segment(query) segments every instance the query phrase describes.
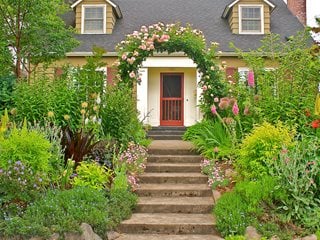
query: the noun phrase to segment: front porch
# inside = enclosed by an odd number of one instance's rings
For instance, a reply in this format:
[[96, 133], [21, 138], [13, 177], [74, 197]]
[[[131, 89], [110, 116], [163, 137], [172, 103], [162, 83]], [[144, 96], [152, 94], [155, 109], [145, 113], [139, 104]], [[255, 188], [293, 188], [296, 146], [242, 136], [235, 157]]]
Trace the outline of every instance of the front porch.
[[150, 57], [144, 62], [139, 70], [139, 72], [141, 79], [141, 84], [137, 86], [137, 108], [140, 114], [140, 120], [143, 120], [144, 124], [148, 124], [154, 127], [157, 126], [191, 126], [201, 119], [202, 116], [198, 107], [202, 90], [197, 87], [201, 77], [197, 70], [196, 65], [192, 60], [184, 56], [169, 56], [158, 56], [156, 57]]

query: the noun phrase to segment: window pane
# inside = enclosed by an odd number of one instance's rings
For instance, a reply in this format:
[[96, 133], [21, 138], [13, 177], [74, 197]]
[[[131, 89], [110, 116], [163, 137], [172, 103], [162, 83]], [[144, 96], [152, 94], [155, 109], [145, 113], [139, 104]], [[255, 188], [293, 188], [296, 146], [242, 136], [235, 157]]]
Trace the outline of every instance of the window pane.
[[242, 10], [242, 18], [249, 19], [260, 19], [260, 8], [254, 7], [243, 7]]
[[245, 31], [259, 31], [260, 33], [261, 29], [261, 21], [259, 20], [242, 20], [242, 30]]
[[85, 19], [103, 19], [103, 9], [105, 8], [101, 7], [86, 7], [85, 10]]
[[87, 31], [93, 32], [94, 31], [99, 32], [103, 32], [103, 20], [85, 20], [84, 25], [84, 29], [85, 33]]
[[181, 97], [181, 75], [164, 75], [163, 78], [163, 96], [164, 98], [168, 98], [172, 97], [173, 98], [177, 98]]

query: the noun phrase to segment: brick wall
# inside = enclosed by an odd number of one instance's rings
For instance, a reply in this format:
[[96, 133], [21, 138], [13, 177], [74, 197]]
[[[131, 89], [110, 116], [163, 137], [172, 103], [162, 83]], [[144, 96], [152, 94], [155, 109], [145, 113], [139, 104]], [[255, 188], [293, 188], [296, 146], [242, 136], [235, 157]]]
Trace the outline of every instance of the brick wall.
[[306, 25], [306, 0], [287, 0], [287, 3], [288, 7], [293, 14], [297, 17], [302, 24]]

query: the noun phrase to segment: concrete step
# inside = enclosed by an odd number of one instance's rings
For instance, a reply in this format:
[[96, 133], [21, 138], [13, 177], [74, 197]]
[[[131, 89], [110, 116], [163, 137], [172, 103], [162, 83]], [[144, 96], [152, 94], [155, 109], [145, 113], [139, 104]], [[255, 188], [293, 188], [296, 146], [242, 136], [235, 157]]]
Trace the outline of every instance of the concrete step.
[[180, 131], [182, 130], [150, 130], [148, 133], [148, 135], [178, 135], [182, 136], [185, 132], [184, 130]]
[[212, 197], [212, 192], [210, 188], [205, 184], [141, 184], [139, 188], [136, 191], [139, 197]]
[[149, 148], [148, 152], [149, 154], [160, 155], [195, 155], [197, 154], [196, 151], [195, 151], [191, 149], [171, 149], [165, 148], [159, 149]]
[[215, 225], [215, 220], [211, 214], [191, 214], [159, 213], [137, 213], [133, 214], [131, 218], [122, 222], [119, 227], [119, 231], [122, 233], [133, 233], [154, 234], [158, 233], [165, 234], [216, 234]]
[[198, 162], [200, 163], [148, 163], [146, 168], [146, 172], [197, 172], [197, 173], [201, 172], [200, 161]]
[[194, 173], [186, 172], [172, 172], [174, 173], [168, 172], [147, 172], [139, 176], [140, 182], [141, 183], [155, 183], [162, 184], [169, 183], [174, 184], [172, 183], [189, 184], [206, 184], [208, 180], [207, 176], [202, 174], [199, 172]]
[[148, 134], [148, 137], [154, 140], [182, 140], [182, 135], [172, 134], [164, 135]]
[[212, 211], [213, 203], [213, 197], [174, 197], [168, 198], [162, 197], [158, 198], [148, 197], [141, 197], [139, 200], [135, 211], [141, 213], [209, 213]]
[[193, 155], [189, 154], [185, 155], [164, 155], [154, 154], [150, 153], [150, 151], [149, 149], [148, 163], [200, 163], [203, 158], [204, 157], [202, 157], [198, 155]]
[[158, 127], [152, 127], [151, 130], [148, 131], [186, 131], [187, 129], [186, 127], [182, 126], [160, 126]]
[[223, 240], [223, 238], [217, 236], [211, 235], [192, 235], [190, 234], [182, 235], [154, 234], [124, 234], [117, 238], [117, 240]]

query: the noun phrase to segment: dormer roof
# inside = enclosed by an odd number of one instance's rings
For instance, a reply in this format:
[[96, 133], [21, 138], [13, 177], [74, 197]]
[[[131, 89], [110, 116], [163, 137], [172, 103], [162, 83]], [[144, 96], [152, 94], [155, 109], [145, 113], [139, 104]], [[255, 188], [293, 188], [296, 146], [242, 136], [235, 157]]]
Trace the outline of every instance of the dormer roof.
[[[114, 9], [117, 16], [117, 18], [121, 19], [123, 17], [119, 6], [113, 2], [109, 0], [105, 0], [105, 2], [111, 5]], [[79, 0], [75, 2], [71, 5], [71, 8], [73, 9], [84, 0]]]

